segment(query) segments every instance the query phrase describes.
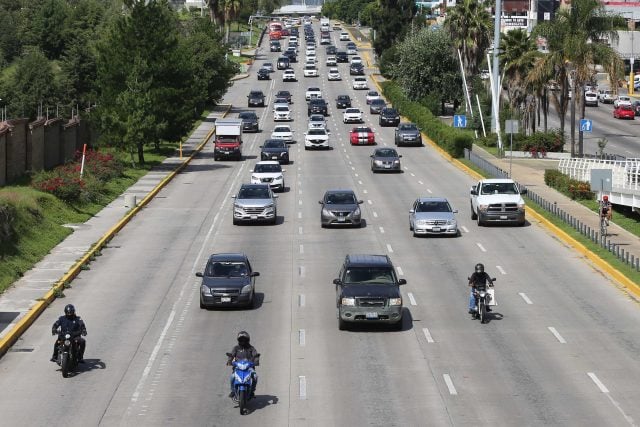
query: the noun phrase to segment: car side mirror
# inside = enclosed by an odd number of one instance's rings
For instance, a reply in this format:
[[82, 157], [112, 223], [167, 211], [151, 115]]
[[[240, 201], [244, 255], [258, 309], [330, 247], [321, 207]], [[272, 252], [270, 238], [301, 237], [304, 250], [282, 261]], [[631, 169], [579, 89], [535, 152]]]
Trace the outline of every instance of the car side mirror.
[[255, 277], [260, 276], [260, 273], [258, 272], [252, 272], [250, 275], [250, 277]]
[[337, 278], [333, 280], [333, 284], [338, 285], [338, 286], [342, 285], [342, 281], [339, 279]]
[[398, 285], [403, 285], [407, 284], [407, 283], [406, 279], [399, 279], [398, 281]]
[[477, 195], [477, 191], [473, 186], [470, 191], [470, 194], [473, 195]]
[[458, 210], [456, 209], [451, 212], [453, 213], [458, 213]]
[[263, 148], [262, 144], [261, 146], [260, 144], [259, 148]]
[[232, 195], [231, 198], [235, 199], [237, 196], [236, 195]]
[[363, 202], [363, 200], [358, 200], [358, 204], [362, 204]]
[[397, 157], [401, 158], [404, 156], [400, 155]]
[[371, 158], [372, 158], [375, 156], [373, 155], [368, 156]]
[[410, 209], [409, 212], [411, 214], [415, 213], [415, 210], [414, 209]]
[[286, 169], [285, 169], [280, 170], [284, 173], [285, 171], [286, 173]]
[[231, 358], [232, 356], [232, 354], [227, 352], [228, 353], [225, 353], [227, 357]]
[[496, 278], [495, 277], [490, 280], [495, 281], [496, 281]]
[[195, 275], [197, 277], [203, 277], [203, 273], [201, 272], [196, 272]]

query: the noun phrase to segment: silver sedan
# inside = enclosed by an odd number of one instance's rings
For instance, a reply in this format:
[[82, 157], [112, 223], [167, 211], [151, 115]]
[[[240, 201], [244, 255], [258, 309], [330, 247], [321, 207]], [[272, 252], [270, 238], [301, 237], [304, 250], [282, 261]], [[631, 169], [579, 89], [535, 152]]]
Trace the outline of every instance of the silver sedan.
[[446, 198], [427, 197], [417, 199], [409, 212], [409, 227], [415, 237], [420, 235], [435, 234], [441, 234], [453, 236], [457, 236], [459, 233], [455, 216], [458, 210], [453, 210]]
[[396, 150], [392, 148], [376, 148], [371, 156], [371, 171], [375, 173], [379, 171], [402, 172], [400, 159], [402, 156], [398, 154]]

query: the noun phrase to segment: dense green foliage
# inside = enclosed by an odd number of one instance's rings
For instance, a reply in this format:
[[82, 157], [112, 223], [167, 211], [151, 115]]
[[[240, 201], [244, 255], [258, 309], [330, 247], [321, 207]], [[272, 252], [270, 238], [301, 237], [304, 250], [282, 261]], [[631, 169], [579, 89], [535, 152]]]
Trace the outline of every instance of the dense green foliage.
[[[322, 9], [322, 15], [333, 19], [337, 19], [350, 24], [356, 23], [360, 19], [361, 25], [370, 26], [372, 22], [367, 19], [371, 18], [371, 9], [376, 9], [376, 0], [335, 0], [337, 1], [324, 2]], [[369, 10], [369, 13], [363, 13], [365, 9]]]
[[590, 184], [587, 182], [580, 181], [570, 178], [566, 175], [555, 169], [546, 169], [545, 171], [544, 178], [545, 184], [559, 191], [572, 199], [585, 200], [592, 200], [595, 198], [595, 194], [590, 191]]

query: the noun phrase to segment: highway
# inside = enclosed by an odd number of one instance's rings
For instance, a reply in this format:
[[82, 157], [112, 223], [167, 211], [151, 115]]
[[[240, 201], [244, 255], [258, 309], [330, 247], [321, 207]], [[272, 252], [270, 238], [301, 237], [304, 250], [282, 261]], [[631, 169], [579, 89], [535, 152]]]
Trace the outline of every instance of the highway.
[[[262, 133], [245, 135], [243, 162], [213, 162], [211, 144], [116, 237], [97, 259], [22, 337], [14, 350], [0, 359], [0, 424], [10, 426], [121, 426], [227, 426], [231, 425], [304, 426], [541, 426], [625, 426], [640, 423], [637, 393], [640, 382], [640, 312], [638, 304], [536, 222], [521, 227], [479, 227], [470, 219], [469, 188], [474, 181], [428, 147], [402, 147], [403, 174], [371, 174], [369, 165], [372, 147], [350, 146], [341, 111], [335, 108], [335, 96], [344, 93], [351, 95], [376, 133], [378, 145], [393, 145], [393, 128], [381, 128], [365, 104], [365, 91], [351, 90], [348, 64], [339, 64], [343, 82], [327, 82], [324, 46], [317, 46], [321, 78], [302, 78], [302, 63], [294, 64], [299, 82], [283, 84], [279, 70], [270, 81], [256, 81], [255, 65], [249, 78], [235, 82], [224, 100], [234, 104], [234, 113], [245, 109], [248, 90], [263, 89], [270, 104], [258, 109]], [[406, 313], [402, 332], [373, 327], [338, 331], [333, 280], [347, 253], [388, 254], [407, 283], [402, 289]], [[292, 90], [296, 143], [290, 146], [293, 163], [285, 166], [287, 189], [278, 199], [278, 224], [232, 226], [232, 195], [249, 177], [261, 143], [274, 129], [270, 103], [276, 90]], [[257, 277], [258, 304], [254, 310], [201, 310], [198, 305], [199, 280], [194, 273], [203, 270], [208, 254], [241, 250], [249, 256]], [[48, 361], [52, 347], [51, 325], [67, 303], [73, 303], [88, 325], [87, 365], [76, 375], [63, 380], [56, 365]], [[230, 368], [224, 365], [239, 330], [247, 330], [262, 356], [256, 400], [249, 402], [250, 414], [242, 416], [228, 396]], [[417, 196], [446, 196], [458, 212], [461, 236], [453, 238], [414, 238], [408, 228], [408, 209]], [[362, 200], [364, 228], [321, 229], [318, 201], [327, 188], [352, 188]], [[319, 85], [330, 105], [331, 151], [305, 151], [302, 146], [306, 120], [305, 89]], [[496, 280], [497, 302], [488, 324], [481, 324], [467, 314], [468, 295], [467, 278], [479, 261]], [[265, 59], [275, 64], [276, 54], [267, 53]], [[334, 45], [343, 47], [333, 30]]]

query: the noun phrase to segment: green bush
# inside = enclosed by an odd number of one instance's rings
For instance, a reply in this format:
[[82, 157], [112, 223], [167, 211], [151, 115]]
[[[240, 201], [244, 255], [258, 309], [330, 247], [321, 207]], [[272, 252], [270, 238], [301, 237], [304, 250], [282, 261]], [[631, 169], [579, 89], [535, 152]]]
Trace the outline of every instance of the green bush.
[[564, 140], [562, 133], [558, 130], [553, 130], [545, 132], [536, 132], [531, 135], [526, 136], [523, 134], [514, 135], [514, 151], [524, 151], [545, 153], [548, 152], [560, 152], [563, 150]]
[[398, 85], [390, 81], [381, 83], [384, 95], [401, 114], [405, 116], [418, 125], [427, 136], [446, 151], [453, 157], [464, 157], [464, 148], [471, 149], [473, 142], [473, 135], [470, 131], [460, 130], [449, 126], [433, 115], [429, 108], [417, 102], [409, 100]]
[[595, 198], [595, 194], [591, 192], [589, 183], [569, 178], [568, 176], [555, 169], [545, 169], [544, 180], [546, 185], [559, 191], [572, 199], [585, 200], [592, 200]]

